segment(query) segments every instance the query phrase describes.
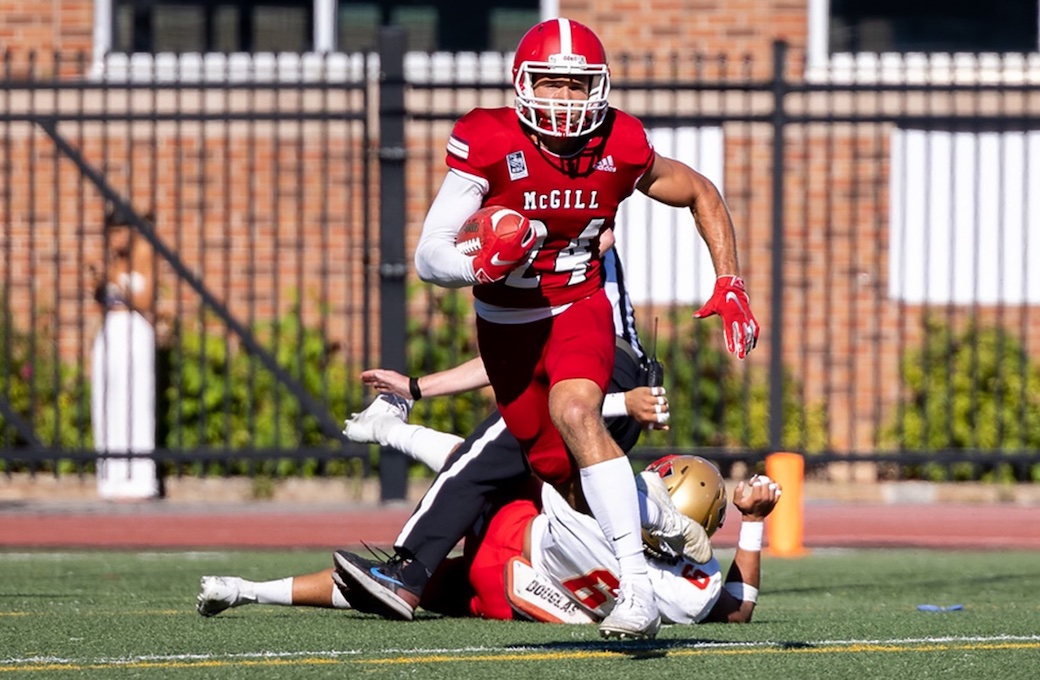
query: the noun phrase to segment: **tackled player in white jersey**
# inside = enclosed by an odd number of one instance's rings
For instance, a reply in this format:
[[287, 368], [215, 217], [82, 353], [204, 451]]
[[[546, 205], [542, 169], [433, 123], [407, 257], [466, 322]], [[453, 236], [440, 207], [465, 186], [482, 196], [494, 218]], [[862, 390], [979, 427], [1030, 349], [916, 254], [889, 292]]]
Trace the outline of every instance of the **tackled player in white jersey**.
[[[617, 583], [617, 562], [595, 520], [574, 510], [550, 485], [542, 485], [540, 504], [532, 499], [517, 499], [499, 508], [490, 518], [479, 542], [472, 542], [474, 553], [467, 558], [451, 558], [442, 564], [423, 597], [423, 607], [433, 612], [503, 619], [520, 617], [542, 622], [578, 624], [600, 622], [614, 606]], [[733, 561], [725, 576], [715, 556], [703, 564], [678, 555], [645, 531], [643, 537], [654, 596], [665, 624], [689, 624], [709, 622], [749, 623], [757, 602], [761, 575], [761, 553], [764, 523], [781, 496], [781, 488], [767, 477], [757, 475], [735, 487], [731, 500], [742, 516], [739, 538]], [[657, 460], [639, 475], [638, 483], [650, 509], [669, 506], [702, 525], [710, 536], [726, 521], [726, 485], [715, 465], [698, 456], [674, 455]], [[274, 605], [350, 609], [354, 606], [332, 585], [331, 570], [258, 583], [232, 576], [206, 576], [202, 580], [197, 609], [203, 616], [213, 616], [230, 608], [257, 603]], [[429, 450], [428, 461], [446, 460], [450, 446], [438, 452]], [[480, 592], [485, 588], [501, 588], [505, 571], [505, 593]], [[509, 601], [506, 612], [490, 603], [501, 600]], [[467, 588], [458, 579], [471, 579]]]

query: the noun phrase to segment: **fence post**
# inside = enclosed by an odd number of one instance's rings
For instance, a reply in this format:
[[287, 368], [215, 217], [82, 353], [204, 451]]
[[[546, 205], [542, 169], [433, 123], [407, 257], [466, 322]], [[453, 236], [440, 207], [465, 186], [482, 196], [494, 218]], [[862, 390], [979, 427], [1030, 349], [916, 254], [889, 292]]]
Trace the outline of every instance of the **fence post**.
[[[380, 29], [379, 42], [380, 70], [379, 96], [380, 248], [380, 310], [381, 366], [407, 373], [406, 354], [406, 282], [407, 264], [405, 258], [405, 163], [404, 76], [405, 30], [400, 27], [385, 26]], [[406, 499], [408, 461], [405, 455], [387, 446], [380, 449], [379, 470], [381, 499], [385, 501]]]
[[774, 95], [773, 128], [773, 153], [772, 184], [771, 305], [769, 339], [770, 356], [769, 421], [769, 446], [772, 451], [782, 451], [783, 425], [783, 315], [784, 211], [784, 129], [786, 119], [784, 99], [786, 93], [785, 64], [787, 44], [777, 40], [773, 45], [774, 66], [773, 91]]

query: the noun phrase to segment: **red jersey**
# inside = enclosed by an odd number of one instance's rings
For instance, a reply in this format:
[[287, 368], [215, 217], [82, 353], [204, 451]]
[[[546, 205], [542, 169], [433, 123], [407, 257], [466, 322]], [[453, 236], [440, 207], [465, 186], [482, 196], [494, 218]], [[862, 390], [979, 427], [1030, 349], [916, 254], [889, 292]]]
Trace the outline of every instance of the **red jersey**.
[[485, 303], [512, 308], [536, 308], [566, 304], [593, 294], [602, 284], [602, 269], [598, 259], [592, 257], [593, 247], [603, 229], [612, 228], [620, 203], [632, 194], [639, 179], [651, 167], [655, 154], [640, 120], [611, 108], [605, 121], [589, 139], [582, 151], [571, 157], [558, 157], [540, 148], [519, 121], [513, 108], [474, 109], [456, 122], [447, 145], [447, 166], [488, 184], [484, 205], [499, 205], [514, 209], [544, 226], [545, 237], [538, 240], [527, 261], [498, 283], [474, 286], [474, 296]]

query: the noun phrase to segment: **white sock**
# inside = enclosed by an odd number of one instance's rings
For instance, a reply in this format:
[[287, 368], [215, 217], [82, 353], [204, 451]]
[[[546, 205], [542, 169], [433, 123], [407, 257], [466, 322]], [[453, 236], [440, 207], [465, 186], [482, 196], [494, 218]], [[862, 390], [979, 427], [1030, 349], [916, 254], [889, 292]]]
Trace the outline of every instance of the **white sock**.
[[379, 442], [398, 450], [415, 460], [426, 465], [435, 472], [440, 471], [447, 459], [463, 439], [455, 435], [440, 432], [424, 426], [405, 423], [395, 419], [396, 425], [386, 427], [383, 431], [375, 433], [383, 436]]
[[601, 462], [580, 470], [582, 488], [589, 507], [611, 546], [620, 568], [620, 580], [624, 583], [634, 578], [639, 582], [648, 581], [648, 568], [643, 551], [638, 496], [630, 463], [626, 456]]
[[662, 513], [658, 505], [650, 500], [643, 492], [637, 491], [641, 525], [646, 529], [651, 529], [659, 526], [662, 518]]
[[336, 609], [352, 609], [350, 604], [340, 591], [338, 587], [334, 587], [332, 591], [332, 606]]
[[252, 593], [255, 602], [259, 604], [282, 605], [292, 605], [292, 595], [293, 577], [269, 581], [252, 583]]

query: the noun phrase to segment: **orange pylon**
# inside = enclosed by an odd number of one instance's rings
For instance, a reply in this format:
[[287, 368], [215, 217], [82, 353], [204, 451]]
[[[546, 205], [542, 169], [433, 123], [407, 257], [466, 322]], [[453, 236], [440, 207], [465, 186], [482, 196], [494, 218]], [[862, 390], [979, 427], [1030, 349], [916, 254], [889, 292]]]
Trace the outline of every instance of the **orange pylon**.
[[781, 557], [795, 557], [807, 554], [803, 544], [804, 516], [803, 498], [804, 478], [804, 459], [800, 454], [783, 452], [769, 455], [766, 459], [766, 474], [781, 486], [782, 496], [767, 520], [768, 550], [769, 555]]

